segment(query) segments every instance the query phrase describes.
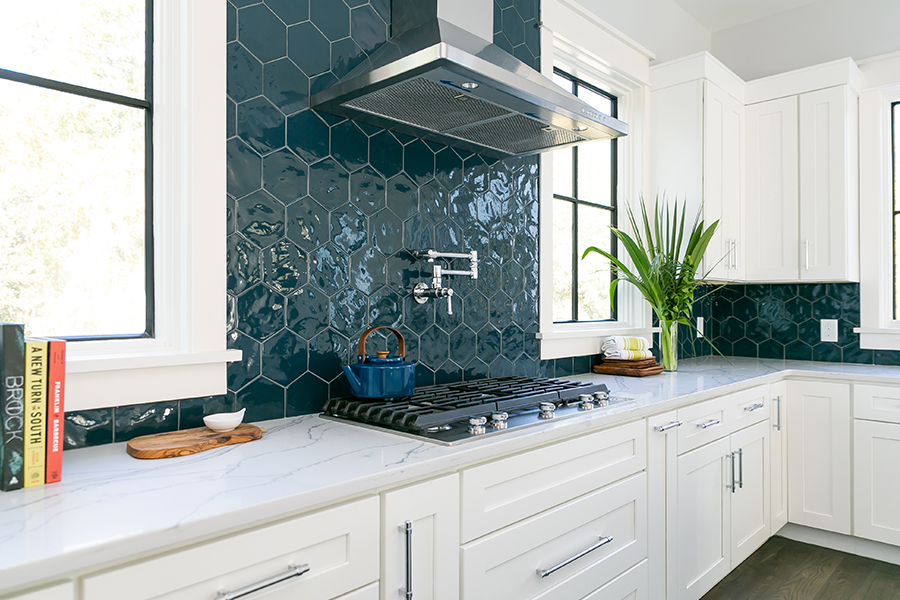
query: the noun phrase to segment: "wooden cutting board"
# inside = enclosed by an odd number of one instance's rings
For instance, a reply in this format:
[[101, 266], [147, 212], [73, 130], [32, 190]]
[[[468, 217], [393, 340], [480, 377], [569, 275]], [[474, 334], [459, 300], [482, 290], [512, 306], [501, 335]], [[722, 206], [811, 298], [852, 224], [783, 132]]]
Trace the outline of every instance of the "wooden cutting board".
[[169, 432], [138, 437], [131, 440], [127, 443], [127, 452], [130, 456], [141, 459], [156, 459], [190, 455], [223, 446], [247, 442], [261, 438], [264, 430], [254, 425], [242, 424], [230, 432], [218, 433], [206, 427]]
[[663, 372], [663, 367], [656, 362], [655, 358], [634, 360], [622, 359], [604, 359], [602, 363], [593, 367], [593, 372], [601, 374], [622, 375], [626, 376], [641, 377], [655, 375], [659, 374]]

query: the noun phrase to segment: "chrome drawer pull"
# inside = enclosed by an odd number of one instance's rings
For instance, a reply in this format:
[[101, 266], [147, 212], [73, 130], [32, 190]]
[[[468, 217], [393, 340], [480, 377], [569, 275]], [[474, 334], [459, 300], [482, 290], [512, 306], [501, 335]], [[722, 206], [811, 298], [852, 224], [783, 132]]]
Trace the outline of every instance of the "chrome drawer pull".
[[742, 489], [743, 485], [743, 458], [742, 447], [737, 451], [739, 462], [739, 472], [738, 477], [737, 486]]
[[404, 526], [400, 526], [401, 531], [405, 531], [406, 541], [406, 587], [399, 590], [401, 596], [405, 596], [406, 600], [413, 600], [413, 577], [412, 564], [413, 552], [412, 548], [413, 536], [413, 525], [412, 521], [406, 521]]
[[659, 432], [665, 432], [669, 430], [683, 425], [683, 421], [673, 421], [667, 424], [658, 426], [655, 429]]
[[249, 595], [292, 578], [301, 576], [309, 571], [311, 567], [307, 564], [298, 566], [296, 565], [290, 565], [285, 573], [280, 574], [250, 585], [235, 591], [220, 591], [216, 597], [216, 600], [235, 600]]
[[584, 556], [613, 541], [613, 536], [608, 536], [606, 537], [601, 537], [597, 543], [550, 568], [545, 570], [539, 569], [536, 570], [537, 574], [542, 578], [544, 578]]
[[735, 493], [736, 489], [735, 457], [736, 453], [731, 451], [725, 458], [730, 458], [731, 466], [731, 485], [726, 485], [726, 489], [731, 489], [732, 493]]
[[701, 423], [697, 424], [698, 427], [702, 429], [706, 429], [713, 426], [720, 424], [721, 424], [721, 419], [714, 419], [705, 423]]
[[775, 427], [780, 432], [782, 428], [781, 421], [781, 396], [777, 396], [774, 400], [777, 404], [778, 408], [777, 413], [777, 419]]
[[764, 403], [758, 403], [751, 405], [744, 408], [745, 411], [751, 412], [755, 411], [764, 407]]

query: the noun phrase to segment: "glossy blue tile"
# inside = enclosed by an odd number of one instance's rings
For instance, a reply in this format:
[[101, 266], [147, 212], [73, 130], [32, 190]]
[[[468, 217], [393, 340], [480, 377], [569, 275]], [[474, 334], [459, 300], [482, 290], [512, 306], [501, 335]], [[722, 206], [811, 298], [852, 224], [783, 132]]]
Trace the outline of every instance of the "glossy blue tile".
[[410, 294], [413, 286], [418, 282], [420, 277], [419, 264], [405, 251], [400, 251], [387, 257], [387, 273], [388, 285], [395, 291], [403, 295]]
[[462, 160], [452, 148], [445, 148], [435, 154], [435, 177], [447, 190], [453, 190], [462, 184], [463, 178], [463, 164]]
[[226, 21], [226, 39], [229, 43], [237, 40], [237, 8], [232, 4], [227, 2]]
[[286, 236], [308, 253], [329, 240], [330, 233], [330, 225], [328, 219], [328, 212], [311, 197], [307, 196], [287, 207], [286, 214], [287, 223], [286, 228]]
[[[420, 353], [419, 349], [420, 345], [419, 335], [405, 325], [400, 325], [399, 330], [404, 338], [406, 347], [406, 353], [405, 360], [409, 362], [418, 362], [420, 359]], [[393, 335], [384, 335], [387, 343], [383, 348], [388, 350], [393, 354], [399, 354], [399, 349], [396, 340]]]
[[834, 343], [820, 343], [813, 346], [813, 360], [819, 361], [836, 362], [841, 362], [842, 358], [842, 348]]
[[524, 271], [520, 265], [513, 261], [508, 261], [502, 268], [502, 286], [504, 290], [510, 298], [516, 297], [519, 293], [523, 291], [524, 281]]
[[230, 98], [226, 98], [226, 140], [237, 135], [236, 114], [237, 110], [236, 105]]
[[113, 442], [113, 408], [79, 411], [65, 411], [64, 444], [65, 450], [108, 444]]
[[[339, 81], [337, 77], [330, 71], [319, 75], [313, 76], [310, 81], [310, 93], [314, 95], [320, 92], [328, 89], [337, 84]], [[323, 114], [323, 118], [331, 125], [335, 125], [343, 119], [333, 115]]]
[[523, 267], [526, 267], [537, 260], [537, 240], [522, 231], [516, 234], [514, 241], [512, 258]]
[[383, 287], [371, 295], [369, 302], [369, 320], [371, 326], [387, 325], [395, 327], [401, 323], [403, 315], [402, 308], [402, 301], [400, 297], [397, 293], [386, 287]]
[[226, 56], [227, 74], [226, 90], [228, 96], [234, 101], [239, 103], [262, 94], [262, 63], [238, 42], [228, 43]]
[[799, 339], [798, 335], [798, 325], [785, 319], [781, 319], [771, 324], [771, 331], [772, 339], [782, 344], [786, 344]]
[[311, 77], [330, 70], [330, 44], [327, 38], [310, 22], [303, 22], [288, 28], [288, 56], [307, 76]]
[[471, 293], [466, 296], [466, 312], [464, 320], [466, 324], [473, 330], [478, 331], [488, 324], [490, 317], [489, 301], [485, 295], [477, 291]]
[[511, 361], [502, 356], [491, 363], [490, 370], [490, 377], [505, 377], [512, 376], [514, 373], [513, 365]]
[[238, 39], [247, 49], [263, 63], [269, 62], [285, 56], [287, 49], [287, 32], [285, 24], [264, 4], [258, 4], [240, 9], [238, 16]]
[[274, 13], [283, 21], [288, 25], [293, 25], [309, 19], [309, 0], [265, 0], [265, 2]]
[[330, 151], [329, 136], [329, 129], [325, 122], [313, 111], [305, 110], [288, 118], [286, 126], [286, 136], [287, 146], [306, 162], [311, 163], [327, 157]]
[[219, 395], [200, 398], [185, 399], [178, 402], [178, 421], [180, 430], [202, 427], [204, 426], [203, 417], [208, 415], [229, 412], [233, 412], [233, 405], [230, 399], [225, 395]]
[[843, 348], [842, 357], [842, 361], [846, 363], [863, 364], [874, 364], [874, 351], [872, 350], [862, 349], [857, 345], [847, 347]]
[[429, 366], [435, 368], [448, 359], [449, 353], [449, 335], [438, 327], [432, 326], [420, 335], [420, 349], [419, 347], [420, 360]]
[[418, 212], [418, 189], [408, 177], [404, 174], [400, 174], [390, 179], [387, 183], [387, 204], [389, 209], [395, 214], [404, 220], [414, 215]]
[[826, 319], [835, 319], [840, 318], [842, 307], [840, 301], [826, 296], [815, 301], [812, 306], [812, 317], [817, 320]]
[[340, 207], [331, 213], [330, 229], [332, 242], [349, 255], [360, 249], [367, 241], [367, 221], [365, 216], [351, 205], [348, 204]]
[[371, 245], [386, 255], [390, 255], [401, 249], [402, 245], [402, 220], [389, 210], [382, 210], [369, 219], [369, 226], [371, 233]]
[[235, 410], [246, 409], [243, 422], [250, 422], [284, 418], [285, 414], [285, 391], [283, 387], [265, 378], [260, 378], [236, 393]]
[[462, 228], [465, 229], [477, 222], [477, 199], [467, 187], [459, 187], [449, 193], [449, 207], [450, 215], [454, 222]]
[[310, 86], [309, 79], [290, 59], [285, 58], [263, 65], [263, 93], [284, 115], [291, 115], [308, 108], [309, 92]]
[[329, 243], [312, 252], [309, 256], [310, 268], [310, 280], [328, 295], [333, 295], [346, 286], [349, 282], [349, 257], [334, 245]]
[[448, 360], [437, 368], [435, 375], [435, 384], [440, 385], [463, 381], [463, 368], [450, 360]]
[[262, 189], [236, 201], [236, 222], [237, 230], [247, 238], [261, 247], [268, 246], [284, 236], [285, 230], [285, 207], [278, 201]]
[[423, 218], [422, 213], [418, 213], [404, 222], [403, 238], [405, 247], [409, 249], [428, 249], [434, 247], [434, 227], [427, 221]]
[[355, 171], [365, 166], [368, 160], [368, 138], [354, 122], [347, 120], [331, 128], [331, 150], [333, 158], [342, 166], [350, 172]]
[[573, 360], [573, 369], [576, 374], [590, 373], [593, 362], [593, 357], [589, 356], [576, 356]]
[[306, 285], [308, 280], [308, 266], [306, 253], [289, 240], [281, 239], [270, 247], [262, 251], [264, 280], [268, 285], [283, 295], [289, 295]]
[[[446, 299], [441, 299], [437, 301], [435, 309], [435, 321], [438, 326], [448, 333], [453, 331], [458, 327], [463, 324], [464, 320], [466, 300], [461, 296], [454, 295], [452, 299], [452, 315], [448, 311], [448, 304]], [[455, 285], [453, 281], [448, 279], [446, 285], [451, 288]], [[461, 278], [454, 278], [458, 280]]]
[[262, 285], [252, 288], [237, 298], [238, 318], [238, 329], [258, 341], [264, 341], [283, 327], [285, 314], [284, 306], [285, 300], [283, 296]]
[[511, 55], [513, 55], [515, 50], [508, 38], [502, 32], [494, 37], [494, 44], [502, 49]]
[[416, 185], [423, 185], [434, 176], [435, 158], [434, 153], [422, 140], [416, 140], [404, 147], [404, 170], [406, 173]]
[[240, 235], [233, 234], [227, 238], [227, 290], [236, 295], [240, 294], [261, 281], [260, 252], [258, 247]]
[[500, 331], [493, 327], [485, 327], [477, 333], [476, 351], [477, 357], [488, 364], [492, 363], [496, 358], [500, 356], [501, 348], [501, 335]]
[[264, 97], [258, 97], [237, 105], [237, 132], [239, 136], [261, 155], [267, 154], [285, 145], [285, 116]]
[[237, 325], [237, 307], [236, 296], [229, 291], [226, 295], [226, 330], [229, 334], [235, 330]]
[[502, 342], [501, 351], [503, 355], [511, 361], [515, 361], [524, 353], [524, 334], [521, 329], [515, 324], [511, 324], [502, 331]]
[[505, 162], [501, 161], [492, 166], [490, 170], [490, 178], [489, 185], [491, 193], [497, 198], [502, 201], [509, 199], [514, 191], [513, 172]]
[[529, 333], [527, 332], [523, 334], [524, 342], [524, 346], [523, 348], [525, 353], [528, 357], [536, 360], [540, 358], [540, 340], [536, 337], [534, 333]]
[[400, 173], [403, 167], [403, 147], [393, 134], [387, 131], [383, 131], [372, 136], [369, 141], [370, 148], [369, 151], [370, 163], [384, 178], [390, 178]]
[[336, 331], [352, 339], [358, 338], [366, 323], [368, 315], [368, 300], [366, 296], [351, 286], [342, 290], [332, 297], [329, 309], [330, 319], [329, 317], [330, 326]]
[[127, 441], [140, 436], [174, 431], [178, 429], [178, 404], [174, 401], [117, 407], [115, 411], [115, 441], [120, 442]]
[[327, 327], [329, 316], [329, 299], [325, 294], [311, 287], [307, 287], [296, 294], [287, 298], [288, 305], [286, 319], [288, 328], [308, 340], [313, 338]]
[[401, 294], [403, 300], [404, 324], [414, 332], [423, 332], [434, 324], [435, 316], [435, 304], [432, 300], [422, 304], [418, 304], [413, 298], [408, 290], [405, 296]]
[[350, 175], [350, 198], [352, 204], [366, 215], [371, 216], [386, 206], [386, 183], [375, 170], [369, 166], [365, 167]]
[[349, 201], [349, 173], [332, 159], [326, 159], [310, 166], [309, 194], [318, 201], [321, 205], [330, 210], [345, 204]]
[[812, 360], [812, 350], [811, 346], [804, 342], [800, 341], [795, 341], [785, 345], [785, 358], [788, 360]]
[[309, 370], [322, 378], [330, 382], [339, 376], [343, 377], [341, 366], [350, 362], [350, 342], [348, 338], [330, 329], [327, 329], [309, 341]]
[[535, 22], [525, 22], [525, 45], [534, 58], [534, 60], [528, 65], [534, 68], [536, 63], [539, 63], [540, 47], [540, 26]]
[[351, 284], [363, 293], [368, 295], [373, 293], [387, 283], [386, 268], [386, 257], [372, 247], [367, 247], [351, 256], [351, 268], [350, 272]]
[[464, 368], [464, 380], [469, 381], [489, 377], [489, 366], [483, 361], [479, 359], [475, 359]]
[[387, 40], [388, 27], [375, 10], [375, 9], [368, 5], [363, 5], [351, 10], [351, 36], [367, 54], [370, 54]]
[[307, 194], [308, 184], [308, 165], [287, 148], [283, 148], [263, 158], [263, 188], [284, 204], [288, 205]]
[[370, 4], [385, 23], [390, 24], [391, 20], [390, 0], [370, 0]]
[[261, 157], [257, 154], [246, 144], [238, 138], [232, 138], [226, 142], [226, 158], [227, 188], [228, 194], [236, 198], [244, 196], [261, 187], [262, 163]]
[[494, 259], [489, 258], [480, 260], [479, 267], [479, 278], [477, 286], [479, 290], [487, 296], [492, 297], [501, 292], [502, 286], [502, 273], [501, 268]]
[[422, 363], [417, 363], [415, 370], [415, 386], [418, 387], [430, 386], [435, 384], [435, 377], [434, 372]]
[[314, 414], [320, 412], [328, 398], [328, 384], [311, 372], [301, 377], [286, 389], [286, 416], [290, 417], [306, 414]]
[[297, 379], [307, 370], [308, 352], [308, 345], [306, 341], [291, 331], [284, 329], [268, 340], [263, 344], [262, 365], [262, 375], [280, 385], [287, 386]]
[[227, 335], [227, 348], [242, 350], [242, 360], [228, 363], [227, 370], [227, 388], [232, 391], [237, 391], [261, 375], [261, 343], [246, 335], [235, 331]]
[[502, 291], [493, 296], [490, 300], [490, 322], [499, 329], [504, 329], [512, 322], [511, 305], [511, 299]]
[[476, 354], [477, 334], [469, 327], [463, 326], [456, 329], [449, 335], [449, 357], [458, 365], [466, 366], [476, 358]]
[[[450, 220], [445, 220], [435, 226], [435, 235], [436, 245], [441, 251], [452, 252], [463, 252], [469, 250], [464, 246], [462, 231], [459, 226], [454, 223]], [[459, 263], [464, 270], [468, 270], [468, 264]], [[458, 283], [460, 279], [454, 279]]]
[[[515, 46], [512, 53], [515, 57], [527, 65], [531, 66], [536, 69], [538, 68], [534, 65], [539, 65], [539, 60], [534, 55], [526, 44], [520, 44], [522, 45]], [[524, 34], [525, 29], [523, 29]]]
[[310, 19], [321, 32], [332, 42], [350, 36], [350, 10], [343, 0], [314, 0], [310, 6]]
[[352, 38], [348, 37], [331, 44], [331, 72], [339, 79], [343, 78], [367, 58], [366, 54]]

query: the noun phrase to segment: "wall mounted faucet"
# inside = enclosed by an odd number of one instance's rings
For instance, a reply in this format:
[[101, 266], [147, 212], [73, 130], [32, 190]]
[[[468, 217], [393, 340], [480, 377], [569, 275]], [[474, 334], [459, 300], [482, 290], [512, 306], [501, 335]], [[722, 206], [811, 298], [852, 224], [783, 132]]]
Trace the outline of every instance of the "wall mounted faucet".
[[[452, 297], [454, 292], [451, 288], [443, 286], [443, 276], [466, 276], [474, 279], [478, 279], [478, 261], [477, 250], [466, 253], [457, 253], [439, 252], [432, 249], [426, 250], [413, 250], [409, 253], [415, 258], [433, 263], [433, 274], [430, 286], [420, 282], [413, 289], [413, 295], [416, 302], [423, 305], [430, 298], [447, 298], [448, 314], [452, 316]], [[454, 270], [446, 269], [435, 263], [435, 259], [467, 259], [469, 263], [469, 270]]]

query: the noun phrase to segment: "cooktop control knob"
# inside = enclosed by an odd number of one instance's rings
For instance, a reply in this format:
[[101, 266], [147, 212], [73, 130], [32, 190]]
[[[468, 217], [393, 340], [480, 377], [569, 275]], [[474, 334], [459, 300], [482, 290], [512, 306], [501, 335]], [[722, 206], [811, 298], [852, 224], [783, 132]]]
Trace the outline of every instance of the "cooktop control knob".
[[590, 410], [594, 408], [594, 397], [590, 394], [582, 394], [578, 396], [580, 401], [579, 410], [585, 411], [586, 410]]
[[491, 428], [498, 430], [505, 430], [508, 426], [508, 412], [494, 412], [491, 416]]
[[609, 405], [609, 397], [608, 392], [600, 391], [593, 394], [595, 401], [598, 406], [604, 407]]
[[469, 425], [468, 429], [469, 433], [475, 435], [479, 435], [484, 434], [486, 430], [485, 425], [487, 421], [486, 417], [480, 416], [482, 417], [471, 417], [469, 420]]
[[554, 412], [556, 408], [555, 404], [551, 402], [541, 402], [539, 406], [540, 410], [539, 418], [544, 419], [551, 419], [555, 416]]

